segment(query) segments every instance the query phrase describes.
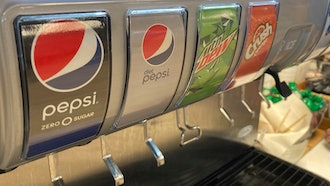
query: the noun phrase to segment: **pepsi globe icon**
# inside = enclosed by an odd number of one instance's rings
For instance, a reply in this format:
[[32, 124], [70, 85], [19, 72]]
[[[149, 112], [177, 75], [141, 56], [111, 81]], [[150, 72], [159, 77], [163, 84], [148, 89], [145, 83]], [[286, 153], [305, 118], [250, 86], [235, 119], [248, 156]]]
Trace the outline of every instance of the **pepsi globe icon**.
[[159, 65], [164, 63], [171, 55], [173, 51], [174, 45], [174, 39], [172, 31], [166, 26], [162, 24], [155, 24], [151, 26], [150, 26], [146, 32], [143, 39], [143, 45], [142, 49], [144, 58], [149, 64], [154, 65]]
[[[96, 32], [89, 26], [78, 20], [58, 20], [43, 25], [40, 29], [33, 41], [31, 52], [31, 61], [34, 72], [41, 84], [54, 91], [66, 92], [80, 89], [82, 87], [90, 82], [97, 74], [102, 65], [104, 52], [102, 42]], [[58, 30], [62, 32], [54, 32]]]

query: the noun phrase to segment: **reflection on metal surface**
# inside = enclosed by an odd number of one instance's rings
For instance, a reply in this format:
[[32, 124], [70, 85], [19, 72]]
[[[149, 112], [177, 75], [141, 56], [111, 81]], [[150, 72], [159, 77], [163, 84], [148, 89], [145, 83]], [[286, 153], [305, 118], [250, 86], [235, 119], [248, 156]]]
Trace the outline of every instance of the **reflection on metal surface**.
[[[202, 131], [200, 127], [198, 126], [192, 126], [189, 124], [188, 123], [186, 117], [186, 112], [185, 107], [182, 108], [183, 116], [183, 123], [185, 128], [182, 127], [181, 123], [181, 119], [179, 111], [179, 108], [176, 112], [177, 126], [181, 132], [181, 136], [180, 145], [183, 146], [188, 144], [194, 141], [199, 140], [202, 136]], [[187, 140], [185, 137], [186, 129], [187, 129], [191, 131], [197, 131], [197, 135]]]
[[155, 158], [157, 162], [157, 166], [159, 167], [165, 164], [165, 160], [164, 156], [157, 146], [153, 141], [151, 138], [148, 138], [145, 142], [147, 146], [148, 146]]
[[159, 167], [165, 164], [165, 160], [164, 156], [155, 143], [154, 143], [152, 138], [148, 136], [148, 130], [147, 126], [148, 122], [149, 121], [145, 120], [141, 122], [144, 128], [144, 139], [147, 146], [152, 153], [156, 160], [157, 164], [158, 168]]
[[61, 176], [59, 177], [55, 177], [57, 178], [52, 179], [53, 186], [64, 186], [65, 185], [63, 180]]

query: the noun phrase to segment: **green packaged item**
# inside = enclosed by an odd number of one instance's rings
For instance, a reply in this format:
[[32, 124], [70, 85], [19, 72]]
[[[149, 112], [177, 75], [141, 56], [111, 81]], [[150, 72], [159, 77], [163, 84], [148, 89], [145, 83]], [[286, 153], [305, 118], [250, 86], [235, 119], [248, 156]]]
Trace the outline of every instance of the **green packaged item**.
[[[297, 93], [300, 94], [301, 99], [310, 110], [312, 112], [317, 112], [324, 108], [326, 104], [322, 97], [315, 95], [312, 91], [308, 89], [308, 90], [299, 91], [295, 82], [289, 82], [289, 86], [292, 91]], [[264, 90], [263, 92], [268, 100], [275, 104], [285, 99], [281, 96], [275, 86], [270, 88], [264, 88]]]

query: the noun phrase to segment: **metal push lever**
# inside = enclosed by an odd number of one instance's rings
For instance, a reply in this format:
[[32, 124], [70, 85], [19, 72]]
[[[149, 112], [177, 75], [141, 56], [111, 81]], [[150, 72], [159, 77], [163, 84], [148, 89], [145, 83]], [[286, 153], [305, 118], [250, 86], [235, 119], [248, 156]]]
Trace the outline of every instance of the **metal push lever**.
[[107, 143], [103, 136], [100, 137], [101, 142], [102, 154], [103, 160], [105, 164], [111, 173], [114, 179], [115, 185], [115, 186], [119, 186], [124, 184], [124, 177], [121, 171], [113, 159], [111, 155], [112, 154], [107, 153]]
[[164, 156], [160, 150], [159, 150], [158, 146], [154, 143], [153, 139], [148, 136], [147, 121], [148, 120], [144, 120], [141, 122], [144, 128], [144, 139], [147, 146], [150, 150], [155, 158], [157, 163], [158, 168], [159, 167], [165, 164], [165, 160]]
[[224, 93], [221, 93], [219, 96], [219, 109], [222, 114], [227, 120], [230, 124], [230, 127], [234, 127], [234, 122], [235, 122], [234, 120], [229, 114], [224, 107]]
[[[181, 132], [181, 136], [180, 145], [183, 146], [188, 144], [194, 141], [196, 141], [200, 139], [202, 135], [202, 131], [200, 127], [198, 126], [192, 126], [188, 124], [186, 117], [186, 112], [185, 107], [182, 108], [183, 112], [183, 120], [184, 126], [185, 128], [182, 127], [180, 120], [181, 120], [179, 111], [178, 109], [176, 110], [177, 126]], [[191, 130], [196, 130], [198, 132], [196, 136], [192, 138], [187, 140], [185, 139], [185, 135], [186, 129]]]
[[64, 186], [64, 182], [62, 177], [59, 173], [58, 166], [58, 155], [55, 153], [53, 153], [48, 156], [48, 162], [50, 174], [52, 184], [54, 185], [52, 186]]
[[104, 155], [103, 159], [105, 163], [112, 175], [114, 179], [115, 183], [116, 186], [123, 185], [124, 183], [124, 177], [121, 171], [116, 164], [113, 159], [111, 155], [112, 154], [109, 154], [105, 156]]
[[[264, 81], [262, 79], [259, 84], [258, 90], [259, 88], [258, 94], [261, 98], [267, 105], [267, 108], [270, 108], [271, 107], [271, 103], [270, 102], [265, 96], [262, 91], [263, 89], [263, 85]], [[261, 77], [264, 78], [264, 76]]]
[[264, 95], [261, 91], [258, 92], [259, 96], [263, 99], [262, 100], [266, 102], [267, 106], [267, 108], [270, 108], [271, 105], [270, 102]]
[[255, 116], [255, 111], [253, 111], [246, 101], [245, 97], [247, 96], [245, 96], [246, 92], [246, 85], [242, 85], [244, 86], [241, 86], [241, 101], [244, 106], [251, 115], [252, 120]]

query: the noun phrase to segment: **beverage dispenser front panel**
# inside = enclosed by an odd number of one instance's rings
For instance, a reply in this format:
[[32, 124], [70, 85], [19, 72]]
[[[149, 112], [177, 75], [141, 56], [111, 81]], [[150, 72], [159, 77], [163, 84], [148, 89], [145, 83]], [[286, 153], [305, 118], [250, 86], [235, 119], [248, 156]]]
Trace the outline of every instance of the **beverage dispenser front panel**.
[[[323, 46], [328, 33], [324, 18], [328, 16], [329, 0], [248, 0], [195, 1], [187, 0], [176, 1], [148, 0], [139, 1], [133, 0], [114, 1], [64, 0], [60, 1], [48, 0], [1, 0], [0, 5], [0, 61], [0, 170], [7, 171], [44, 155], [87, 143], [101, 135], [109, 134], [138, 122], [190, 104], [224, 90], [231, 81], [233, 88], [256, 79], [270, 66], [276, 70], [281, 70], [292, 62], [304, 60], [318, 43]], [[111, 141], [111, 145], [121, 145], [131, 138], [124, 135]], [[120, 131], [113, 136], [124, 134]], [[320, 38], [322, 30], [325, 34]], [[278, 17], [276, 14], [280, 5]], [[260, 9], [262, 13], [256, 14]]]
[[127, 87], [121, 116], [115, 127], [121, 128], [128, 125], [163, 113], [170, 103], [176, 91], [181, 75], [183, 64], [185, 51], [186, 29], [186, 10], [181, 7], [173, 7], [175, 8], [157, 9], [149, 9], [129, 10], [127, 15], [128, 19], [128, 55], [129, 59]]

